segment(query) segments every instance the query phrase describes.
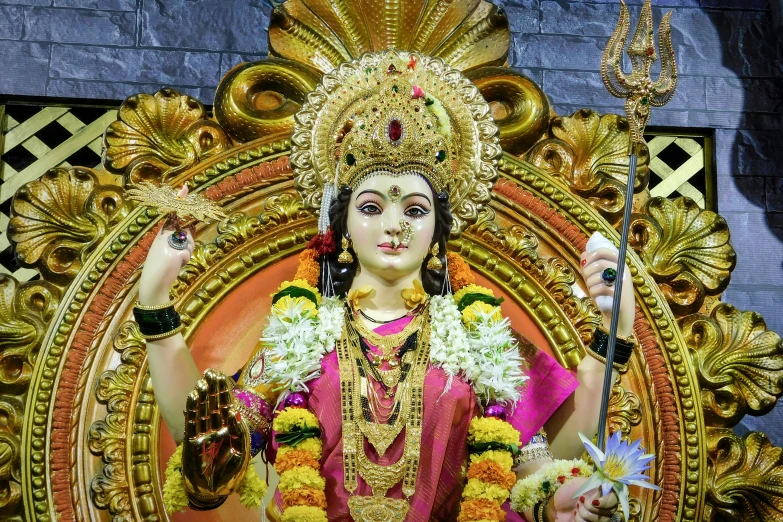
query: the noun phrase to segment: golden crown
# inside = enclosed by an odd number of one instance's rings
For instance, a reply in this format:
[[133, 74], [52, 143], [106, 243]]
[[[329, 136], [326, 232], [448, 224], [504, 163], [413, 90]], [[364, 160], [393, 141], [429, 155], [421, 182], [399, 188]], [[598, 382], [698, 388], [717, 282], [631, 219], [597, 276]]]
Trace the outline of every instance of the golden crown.
[[448, 191], [454, 223], [451, 232], [458, 233], [478, 218], [478, 211], [490, 200], [492, 184], [497, 177], [496, 162], [501, 153], [497, 129], [487, 103], [471, 81], [440, 59], [398, 50], [368, 53], [327, 73], [296, 115], [291, 157], [296, 185], [307, 207], [325, 211], [333, 194], [342, 185], [356, 186], [366, 175], [376, 172], [404, 173], [413, 172], [428, 178], [435, 191]]
[[414, 83], [414, 75], [398, 70], [392, 63], [385, 72], [378, 92], [360, 104], [352, 126], [345, 135], [340, 151], [340, 162], [337, 169], [339, 185], [348, 185], [354, 188], [369, 174], [376, 172], [399, 174], [414, 172], [422, 175], [429, 180], [436, 191], [447, 190], [452, 173], [451, 156], [451, 137], [448, 115], [443, 113], [442, 105], [434, 97], [428, 97], [422, 88]]

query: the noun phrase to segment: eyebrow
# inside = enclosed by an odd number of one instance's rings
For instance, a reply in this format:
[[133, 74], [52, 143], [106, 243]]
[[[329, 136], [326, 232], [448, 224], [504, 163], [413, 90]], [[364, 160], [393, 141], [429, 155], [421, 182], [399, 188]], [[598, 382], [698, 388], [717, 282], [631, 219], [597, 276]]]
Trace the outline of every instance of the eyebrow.
[[[366, 193], [374, 194], [380, 197], [385, 201], [388, 199], [387, 195], [377, 190], [371, 189], [365, 189], [357, 195], [357, 198], [361, 196]], [[418, 192], [414, 192], [406, 195], [401, 198], [401, 202], [409, 198], [418, 196], [423, 198], [431, 205], [431, 200], [426, 194]]]

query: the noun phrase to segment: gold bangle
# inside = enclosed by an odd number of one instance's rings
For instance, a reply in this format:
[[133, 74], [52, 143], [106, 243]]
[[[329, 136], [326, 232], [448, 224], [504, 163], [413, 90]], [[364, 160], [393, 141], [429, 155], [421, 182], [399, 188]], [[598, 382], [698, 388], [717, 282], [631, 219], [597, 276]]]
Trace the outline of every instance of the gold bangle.
[[[599, 355], [592, 350], [587, 347], [586, 351], [588, 355], [601, 362], [606, 365], [607, 363], [607, 359]], [[621, 373], [625, 373], [628, 368], [628, 363], [621, 365], [615, 362], [613, 364], [613, 368], [617, 370]]]
[[149, 305], [143, 305], [138, 302], [135, 304], [135, 308], [148, 311], [160, 310], [172, 307], [175, 305], [176, 301], [173, 300], [165, 304]]
[[148, 336], [142, 335], [142, 338], [146, 341], [154, 341], [164, 339], [175, 335], [183, 330], [185, 324], [181, 324], [173, 330], [159, 334]]

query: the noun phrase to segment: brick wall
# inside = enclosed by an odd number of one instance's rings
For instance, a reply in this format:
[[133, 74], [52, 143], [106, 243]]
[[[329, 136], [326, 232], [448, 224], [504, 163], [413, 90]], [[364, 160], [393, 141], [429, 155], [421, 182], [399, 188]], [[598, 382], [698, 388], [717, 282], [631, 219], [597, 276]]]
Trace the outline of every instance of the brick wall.
[[[781, 138], [781, 99], [783, 95], [783, 37], [775, 35], [768, 0], [654, 0], [657, 21], [665, 8], [674, 10], [674, 38], [681, 75], [677, 96], [665, 109], [654, 112], [651, 125], [716, 128], [719, 209], [730, 225], [739, 261], [724, 299], [741, 308], [761, 312], [771, 328], [783, 333], [783, 142]], [[235, 64], [265, 56], [269, 6], [260, 0], [196, 1], [192, 0], [0, 0], [0, 94], [111, 100], [120, 100], [136, 92], [151, 92], [168, 85], [210, 104], [221, 76]], [[510, 62], [540, 83], [561, 115], [586, 106], [606, 112], [622, 112], [620, 104], [605, 91], [598, 73], [599, 58], [619, 15], [618, 0], [504, 0], [514, 34]], [[783, 430], [772, 429], [773, 421], [783, 425], [783, 405], [763, 419], [746, 418], [745, 427], [765, 430], [783, 446]], [[634, 21], [643, 0], [629, 0]]]

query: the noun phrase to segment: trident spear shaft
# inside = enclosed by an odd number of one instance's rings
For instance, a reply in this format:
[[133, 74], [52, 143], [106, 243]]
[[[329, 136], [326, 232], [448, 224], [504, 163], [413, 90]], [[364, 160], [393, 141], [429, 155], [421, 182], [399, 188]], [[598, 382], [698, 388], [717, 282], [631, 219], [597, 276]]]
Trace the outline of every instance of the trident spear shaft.
[[671, 40], [670, 12], [666, 14], [661, 22], [659, 30], [661, 49], [661, 71], [659, 79], [653, 83], [651, 76], [651, 67], [657, 59], [654, 37], [651, 4], [650, 0], [645, 0], [637, 27], [627, 52], [632, 64], [632, 70], [629, 76], [623, 72], [622, 56], [630, 29], [630, 15], [625, 2], [621, 0], [621, 9], [618, 24], [608, 43], [601, 60], [601, 75], [606, 88], [613, 96], [625, 99], [625, 110], [630, 130], [629, 151], [629, 172], [618, 257], [617, 276], [614, 292], [602, 398], [598, 429], [598, 448], [605, 448], [605, 435], [609, 401], [613, 382], [612, 373], [623, 284], [624, 268], [627, 250], [639, 151], [645, 144], [643, 134], [651, 113], [651, 107], [662, 107], [672, 99], [676, 88], [677, 78], [675, 58]]

